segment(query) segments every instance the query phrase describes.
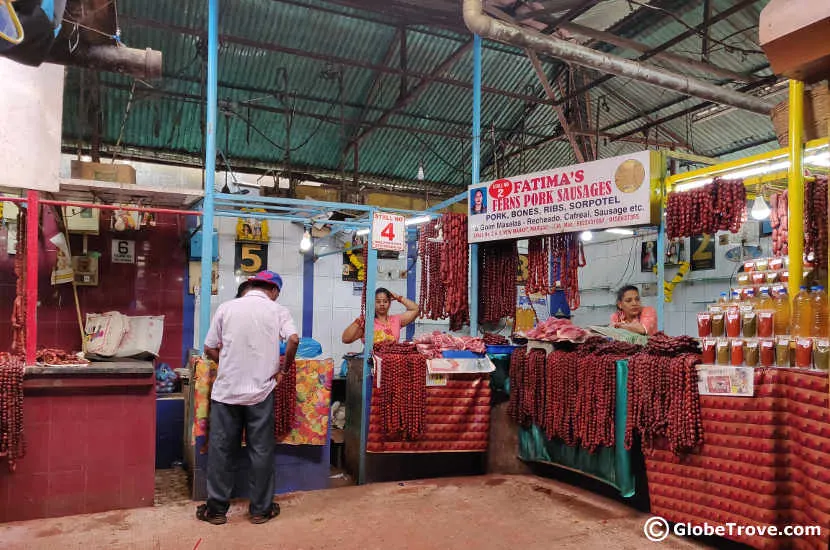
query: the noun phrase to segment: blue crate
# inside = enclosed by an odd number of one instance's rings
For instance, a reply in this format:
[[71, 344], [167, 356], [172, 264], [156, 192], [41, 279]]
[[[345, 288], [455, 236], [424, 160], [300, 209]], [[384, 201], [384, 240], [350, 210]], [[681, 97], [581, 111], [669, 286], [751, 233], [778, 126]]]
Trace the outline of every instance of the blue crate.
[[483, 358], [485, 355], [466, 350], [446, 350], [442, 352], [442, 358], [457, 359], [468, 359]]
[[487, 354], [490, 355], [510, 354], [519, 346], [510, 345], [486, 345]]

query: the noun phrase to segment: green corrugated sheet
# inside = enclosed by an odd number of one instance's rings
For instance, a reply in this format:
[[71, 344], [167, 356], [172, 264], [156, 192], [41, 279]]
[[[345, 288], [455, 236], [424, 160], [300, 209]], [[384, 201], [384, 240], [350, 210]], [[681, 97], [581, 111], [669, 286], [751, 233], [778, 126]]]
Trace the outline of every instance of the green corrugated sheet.
[[[335, 63], [268, 50], [273, 45], [379, 65], [390, 51], [390, 68], [401, 68], [397, 26], [365, 18], [384, 19], [382, 14], [363, 12], [321, 0], [240, 0], [222, 5], [220, 33], [257, 42], [263, 47], [223, 43], [220, 55], [219, 96], [225, 106], [247, 118], [269, 139], [261, 137], [234, 114], [220, 115], [217, 144], [233, 162], [285, 163], [288, 159], [285, 114], [268, 110], [294, 109], [290, 158], [291, 164], [336, 171], [344, 160], [345, 171], [352, 172], [352, 155], [341, 154], [357, 128], [353, 122], [342, 129], [338, 81], [324, 75], [339, 68]], [[202, 69], [205, 61], [199, 56], [206, 24], [206, 3], [201, 0], [183, 0], [179, 2], [118, 3], [123, 42], [132, 47], [157, 49], [164, 53], [164, 79], [137, 84], [128, 119], [124, 119], [133, 80], [118, 75], [102, 74], [103, 143], [113, 145], [119, 140], [126, 147], [199, 156], [203, 146]], [[360, 145], [359, 172], [413, 182], [421, 162], [428, 181], [461, 188], [469, 183], [472, 90], [433, 82], [424, 93], [389, 118], [388, 123], [405, 129], [380, 128]], [[629, 16], [630, 6], [620, 0], [599, 4], [577, 20], [655, 46], [701, 21], [700, 5], [676, 0], [661, 0], [671, 15], [646, 7]], [[534, 143], [560, 131], [554, 110], [544, 105], [531, 109], [524, 137], [519, 129], [526, 106], [523, 101], [485, 93], [482, 108], [482, 177], [494, 175], [493, 143], [510, 138], [507, 151], [516, 150], [518, 142]], [[736, 111], [691, 127], [683, 117], [663, 126], [689, 140], [703, 154], [717, 154], [774, 134], [769, 119]], [[400, 101], [401, 76], [345, 65], [343, 70], [343, 118], [373, 122]], [[527, 57], [515, 48], [487, 42], [483, 58], [483, 84], [521, 94], [542, 96], [542, 89]], [[471, 39], [467, 33], [411, 26], [407, 28], [407, 70], [427, 75]], [[608, 96], [609, 110], [598, 113], [601, 128], [678, 96], [624, 79], [614, 79], [605, 87], [591, 90], [592, 106], [600, 96]], [[566, 141], [556, 141], [511, 159], [501, 170], [505, 173], [527, 172], [574, 163], [574, 155]], [[67, 143], [92, 141], [91, 127], [82, 119], [80, 70], [70, 69], [65, 91], [64, 136]], [[753, 30], [745, 28], [756, 19], [765, 2], [760, 1], [712, 28], [712, 35], [750, 49], [756, 47]], [[713, 61], [737, 71], [760, 65], [764, 56], [731, 54], [714, 45]], [[445, 74], [465, 82], [472, 80], [472, 55], [469, 51]], [[600, 148], [604, 157], [642, 149], [640, 144], [612, 143]], [[697, 35], [674, 48], [696, 56], [701, 46]], [[416, 132], [414, 128], [457, 134], [457, 139]], [[696, 101], [692, 99], [660, 112], [659, 117], [680, 110]], [[554, 75], [561, 64], [543, 59], [545, 71]], [[375, 78], [377, 91], [368, 109], [363, 108]], [[727, 0], [712, 1], [715, 14], [731, 5]], [[604, 45], [599, 48], [633, 58], [633, 53]], [[643, 119], [613, 130], [626, 132], [647, 121]], [[296, 92], [299, 97], [275, 99], [274, 92]], [[406, 81], [407, 89], [415, 88], [421, 81], [414, 76]], [[610, 90], [627, 98], [632, 107], [609, 95]], [[229, 146], [225, 146], [225, 129], [229, 123]]]

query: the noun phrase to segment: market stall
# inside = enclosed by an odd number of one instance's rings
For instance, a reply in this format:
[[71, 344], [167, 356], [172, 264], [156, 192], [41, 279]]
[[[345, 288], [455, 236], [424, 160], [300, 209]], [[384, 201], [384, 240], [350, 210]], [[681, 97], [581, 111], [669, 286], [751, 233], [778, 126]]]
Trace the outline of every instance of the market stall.
[[[156, 371], [153, 358], [174, 363], [181, 354], [181, 330], [176, 320], [181, 317], [181, 292], [157, 293], [154, 300], [136, 300], [146, 282], [159, 278], [175, 265], [168, 262], [177, 255], [177, 238], [180, 220], [200, 213], [188, 209], [199, 197], [199, 193], [176, 193], [117, 183], [73, 179], [61, 180], [58, 192], [46, 199], [32, 189], [23, 198], [17, 190], [6, 189], [2, 199], [4, 220], [18, 235], [16, 243], [11, 235], [3, 272], [16, 276], [3, 287], [13, 293], [6, 302], [10, 341], [2, 363], [2, 409], [12, 416], [3, 420], [3, 439], [10, 445], [1, 451], [9, 466], [0, 475], [3, 494], [15, 495], [14, 505], [3, 507], [2, 518], [6, 521], [104, 511], [153, 505], [156, 440]], [[136, 242], [142, 254], [140, 276], [136, 260]], [[119, 246], [126, 246], [125, 258], [118, 258]], [[120, 226], [123, 220], [136, 221], [130, 228]]]
[[[760, 548], [827, 548], [830, 522], [829, 446], [830, 396], [828, 385], [828, 356], [830, 352], [825, 287], [827, 283], [827, 175], [830, 155], [827, 138], [801, 144], [801, 84], [794, 81], [791, 85], [790, 148], [668, 178], [668, 237], [686, 237], [688, 229], [683, 203], [694, 192], [704, 200], [706, 191], [737, 182], [739, 193], [756, 191], [752, 214], [757, 220], [770, 216], [772, 232], [771, 257], [746, 258], [732, 288], [724, 288], [720, 299], [711, 295], [711, 305], [698, 314], [698, 335], [702, 348], [702, 364], [697, 368], [704, 444], [679, 460], [660, 447], [645, 457], [653, 513], [676, 523], [753, 526], [748, 530], [729, 529], [724, 537]], [[771, 526], [781, 532], [796, 525], [800, 527], [786, 537], [774, 536], [758, 526]], [[731, 203], [744, 209], [745, 199]], [[822, 527], [820, 535], [805, 529]]]

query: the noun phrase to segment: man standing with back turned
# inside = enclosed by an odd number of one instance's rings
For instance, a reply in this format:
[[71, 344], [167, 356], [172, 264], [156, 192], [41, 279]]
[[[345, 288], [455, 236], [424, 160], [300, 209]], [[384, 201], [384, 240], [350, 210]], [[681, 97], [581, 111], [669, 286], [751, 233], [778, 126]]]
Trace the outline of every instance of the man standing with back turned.
[[290, 364], [294, 359], [299, 341], [293, 319], [288, 309], [276, 302], [283, 285], [281, 277], [272, 271], [264, 271], [250, 278], [247, 292], [242, 297], [221, 304], [214, 317], [205, 341], [204, 351], [208, 358], [218, 363], [217, 376], [212, 388], [211, 399], [207, 483], [208, 501], [197, 508], [197, 519], [217, 525], [225, 523], [235, 477], [234, 456], [239, 452], [244, 427], [250, 466], [250, 519], [252, 523], [265, 523], [279, 514], [279, 505], [273, 502], [275, 437], [274, 432], [274, 390], [280, 365], [279, 356], [280, 340], [287, 340], [285, 363]]

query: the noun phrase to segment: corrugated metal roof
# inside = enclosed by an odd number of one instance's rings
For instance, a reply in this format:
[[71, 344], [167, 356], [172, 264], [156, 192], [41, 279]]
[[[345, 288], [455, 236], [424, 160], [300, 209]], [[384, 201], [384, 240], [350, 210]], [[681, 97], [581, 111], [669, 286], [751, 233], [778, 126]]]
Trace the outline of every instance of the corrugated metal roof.
[[[370, 13], [322, 0], [240, 0], [222, 6], [220, 33], [258, 44], [245, 46], [232, 39], [221, 46], [219, 95], [223, 106], [216, 143], [233, 163], [285, 164], [323, 169], [352, 171], [353, 157], [343, 154], [350, 139], [382, 118], [386, 121], [359, 145], [359, 172], [379, 177], [413, 181], [421, 163], [428, 181], [462, 187], [469, 181], [471, 145], [470, 141], [472, 53], [469, 47], [442, 75], [463, 85], [433, 82], [415, 98], [401, 99], [400, 35], [392, 14]], [[129, 116], [125, 119], [132, 81], [120, 75], [102, 73], [103, 142], [127, 147], [194, 155], [202, 151], [202, 47], [207, 6], [200, 0], [174, 2], [128, 3], [120, 4], [124, 42], [134, 47], [149, 47], [164, 52], [164, 78], [149, 84], [136, 83]], [[569, 143], [562, 138], [517, 155], [521, 143], [531, 144], [562, 135], [554, 109], [547, 105], [529, 106], [524, 100], [484, 92], [482, 110], [482, 167], [492, 175], [495, 161], [503, 172], [530, 171], [575, 162]], [[701, 102], [628, 79], [615, 78], [588, 93], [590, 117], [571, 125], [592, 132], [596, 124], [614, 134], [630, 132]], [[632, 5], [626, 0], [611, 0], [598, 3], [575, 20], [580, 24], [606, 30], [652, 46], [663, 44], [703, 20], [698, 3], [664, 0], [649, 2], [672, 13]], [[691, 124], [686, 115], [664, 123], [647, 135], [665, 141], [672, 134], [690, 142], [697, 153], [715, 155], [747, 145], [752, 152], [777, 145], [755, 145], [759, 139], [773, 134], [769, 119], [735, 110]], [[483, 58], [483, 85], [525, 96], [544, 97], [534, 69], [522, 50], [487, 42]], [[428, 75], [467, 44], [471, 37], [447, 28], [412, 26], [406, 28], [406, 70], [417, 75]], [[743, 50], [758, 49], [756, 25], [764, 0], [711, 27], [711, 37]], [[65, 90], [64, 135], [67, 143], [91, 139], [90, 129], [80, 118], [81, 71], [71, 69]], [[764, 66], [764, 55], [732, 51], [713, 43], [709, 59], [718, 65], [738, 72]], [[645, 145], [602, 139], [600, 156], [629, 153]], [[699, 59], [702, 38], [693, 35], [669, 50]], [[285, 48], [340, 59], [346, 63], [285, 53]], [[601, 75], [588, 69], [576, 68], [576, 79], [590, 81]], [[557, 61], [542, 59], [546, 74], [555, 75], [562, 66]], [[407, 77], [405, 96], [422, 83], [420, 76]], [[604, 45], [600, 49], [631, 58], [639, 54]], [[727, 0], [713, 0], [714, 14], [733, 5]], [[596, 111], [597, 100], [604, 97], [608, 107]], [[343, 94], [341, 99], [338, 74], [342, 75]], [[289, 155], [287, 122], [291, 118]], [[644, 138], [642, 131], [631, 138]]]

